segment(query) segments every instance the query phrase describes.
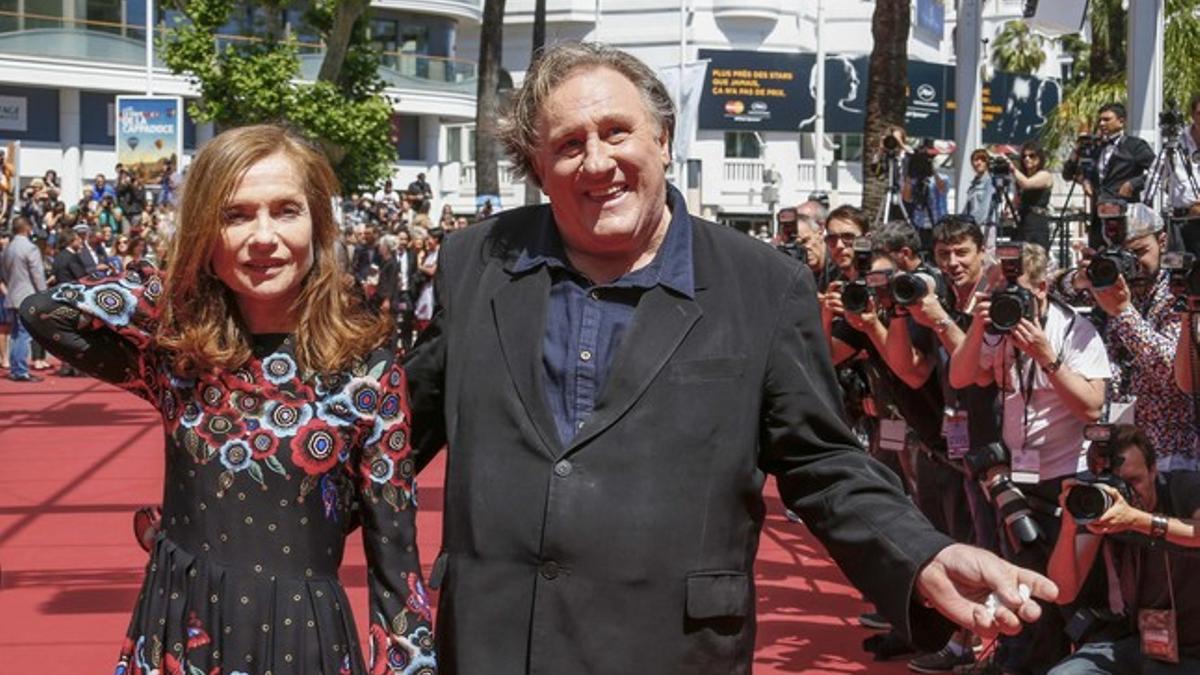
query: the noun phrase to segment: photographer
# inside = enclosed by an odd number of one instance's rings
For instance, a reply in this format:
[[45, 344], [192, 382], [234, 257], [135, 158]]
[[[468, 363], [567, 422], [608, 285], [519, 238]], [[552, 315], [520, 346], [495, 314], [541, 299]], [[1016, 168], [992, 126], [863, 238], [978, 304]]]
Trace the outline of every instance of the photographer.
[[977, 149], [971, 153], [970, 160], [972, 168], [975, 173], [967, 190], [967, 198], [959, 215], [970, 216], [977, 224], [986, 225], [991, 214], [991, 207], [995, 192], [995, 188], [989, 169], [989, 165], [991, 157], [987, 150]]
[[1180, 136], [1180, 154], [1175, 167], [1175, 174], [1171, 179], [1171, 203], [1175, 216], [1200, 216], [1200, 196], [1193, 187], [1200, 182], [1200, 93], [1190, 99], [1188, 110], [1192, 122]]
[[[1091, 198], [1094, 214], [1096, 203], [1102, 199], [1122, 199], [1131, 203], [1140, 201], [1147, 178], [1146, 173], [1155, 160], [1155, 152], [1143, 139], [1125, 135], [1126, 109], [1121, 103], [1110, 103], [1101, 107], [1098, 122], [1099, 137], [1081, 136], [1071, 156], [1063, 165], [1063, 178], [1083, 184], [1086, 194]], [[1099, 248], [1103, 243], [1098, 218], [1094, 218], [1089, 234], [1089, 246]]]
[[818, 293], [823, 293], [838, 276], [837, 267], [830, 261], [824, 235], [824, 227], [811, 213], [803, 213], [797, 208], [795, 237], [793, 246], [784, 244], [781, 248], [790, 255], [799, 256], [802, 250], [805, 262], [813, 275]]
[[1114, 219], [1125, 230], [1118, 250], [1127, 252], [1130, 261], [1115, 267], [1128, 267], [1111, 283], [1098, 288], [1093, 282], [1099, 258], [1095, 257], [1083, 268], [1070, 274], [1070, 282], [1075, 288], [1090, 290], [1095, 303], [1107, 316], [1103, 334], [1113, 363], [1117, 365], [1117, 401], [1129, 394], [1136, 398], [1133, 422], [1147, 434], [1157, 450], [1160, 471], [1198, 468], [1195, 446], [1197, 438], [1192, 400], [1175, 386], [1174, 362], [1181, 329], [1181, 317], [1174, 309], [1175, 299], [1170, 290], [1169, 273], [1160, 266], [1166, 239], [1161, 218], [1148, 205], [1132, 204], [1123, 219]]
[[[1060, 534], [1050, 559], [1048, 575], [1059, 587], [1058, 603], [1073, 602], [1088, 576], [1099, 563], [1109, 569], [1109, 610], [1129, 617], [1127, 636], [1088, 642], [1051, 671], [1051, 675], [1076, 675], [1086, 673], [1137, 674], [1200, 673], [1200, 556], [1184, 553], [1180, 549], [1200, 549], [1200, 473], [1182, 470], [1165, 476], [1158, 471], [1155, 450], [1146, 435], [1131, 425], [1116, 425], [1108, 442], [1094, 444], [1088, 458], [1089, 469], [1123, 488], [1118, 489], [1109, 484], [1082, 485], [1074, 480], [1064, 481], [1059, 500], [1062, 511]], [[1077, 520], [1081, 506], [1089, 506], [1100, 496], [1099, 516], [1082, 524]], [[1130, 533], [1150, 538], [1151, 546], [1127, 538]]]
[[1050, 231], [1049, 208], [1053, 186], [1053, 177], [1045, 167], [1046, 163], [1044, 152], [1036, 142], [1027, 142], [1022, 146], [1020, 166], [1005, 158], [1011, 168], [1017, 191], [1018, 212], [1015, 239], [1024, 242], [1038, 244], [1047, 252], [1050, 248]]
[[927, 251], [932, 248], [932, 229], [947, 213], [948, 182], [935, 171], [933, 161], [937, 153], [931, 142], [927, 141], [918, 146], [909, 157], [901, 190], [901, 195], [911, 223], [917, 230], [922, 242], [922, 250]]

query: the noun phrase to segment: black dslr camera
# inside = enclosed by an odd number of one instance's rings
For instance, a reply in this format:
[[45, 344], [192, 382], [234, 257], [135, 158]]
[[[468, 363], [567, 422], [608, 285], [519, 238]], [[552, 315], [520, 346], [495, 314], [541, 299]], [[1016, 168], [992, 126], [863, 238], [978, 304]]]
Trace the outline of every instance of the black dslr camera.
[[1013, 172], [1012, 167], [1006, 157], [1000, 156], [991, 156], [988, 161], [988, 172], [995, 178], [1010, 178]]
[[1177, 308], [1184, 311], [1194, 312], [1200, 310], [1200, 268], [1194, 255], [1188, 252], [1168, 252], [1163, 254], [1161, 264], [1162, 268], [1168, 271], [1171, 294], [1175, 297]]
[[944, 306], [948, 306], [948, 288], [940, 272], [923, 265], [910, 273], [899, 273], [892, 276], [889, 284], [890, 294], [896, 305], [905, 307], [920, 302], [931, 293], [935, 293]]
[[1103, 140], [1100, 136], [1089, 134], [1081, 134], [1076, 138], [1075, 153], [1079, 172], [1086, 176], [1090, 176], [1094, 173], [1096, 163], [1100, 150], [1103, 146]]
[[872, 290], [868, 283], [867, 278], [871, 270], [871, 265], [873, 256], [871, 240], [867, 237], [857, 237], [853, 244], [854, 266], [857, 272], [857, 278], [846, 285], [842, 290], [842, 300], [845, 310], [859, 315], [866, 310], [873, 295]]
[[1036, 299], [1030, 290], [1018, 284], [1018, 278], [1023, 274], [1023, 265], [1021, 257], [1024, 242], [1002, 241], [996, 242], [996, 252], [1007, 284], [1005, 288], [992, 292], [990, 299], [989, 316], [991, 323], [988, 331], [993, 334], [1002, 334], [1010, 332], [1020, 323], [1021, 319], [1035, 320], [1037, 304]]
[[1158, 116], [1158, 123], [1162, 137], [1166, 140], [1171, 141], [1178, 141], [1184, 127], [1188, 123], [1187, 119], [1184, 115], [1178, 108], [1175, 100], [1171, 99], [1166, 104]]
[[1137, 278], [1139, 271], [1138, 259], [1123, 247], [1128, 235], [1126, 204], [1123, 200], [1106, 200], [1097, 203], [1097, 214], [1101, 223], [1101, 232], [1106, 245], [1093, 257], [1087, 268], [1087, 276], [1093, 287], [1099, 289], [1108, 288], [1116, 284], [1119, 278], [1124, 277], [1127, 281]]
[[1132, 490], [1126, 482], [1112, 473], [1123, 463], [1123, 457], [1118, 453], [1120, 449], [1112, 446], [1110, 442], [1116, 425], [1103, 423], [1085, 425], [1084, 437], [1092, 443], [1089, 449], [1089, 470], [1077, 475], [1078, 484], [1072, 486], [1065, 499], [1065, 508], [1079, 524], [1085, 524], [1100, 518], [1114, 503], [1112, 497], [1098, 486], [1105, 485], [1114, 488], [1128, 503], [1133, 500]]
[[1045, 540], [1045, 534], [1034, 519], [1027, 498], [1011, 479], [1009, 467], [1011, 459], [1010, 451], [1001, 443], [990, 443], [985, 445], [972, 447], [963, 458], [964, 464], [971, 479], [977, 481], [990, 502], [994, 505], [1004, 524], [1005, 530], [1014, 551]]

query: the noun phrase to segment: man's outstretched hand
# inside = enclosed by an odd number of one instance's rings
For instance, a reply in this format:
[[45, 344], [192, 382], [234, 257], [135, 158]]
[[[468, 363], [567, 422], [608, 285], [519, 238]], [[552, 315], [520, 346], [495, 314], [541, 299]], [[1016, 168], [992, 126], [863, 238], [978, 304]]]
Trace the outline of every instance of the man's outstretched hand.
[[[954, 622], [985, 638], [992, 637], [999, 633], [1014, 635], [1020, 631], [1022, 622], [1031, 623], [1039, 618], [1041, 610], [1035, 599], [1053, 602], [1059, 593], [1055, 584], [1042, 575], [1014, 565], [985, 550], [961, 544], [953, 544], [941, 550], [918, 574], [915, 588], [925, 602]], [[992, 593], [997, 601], [990, 608], [987, 602]], [[1023, 595], [1020, 586], [1028, 587], [1029, 591]]]

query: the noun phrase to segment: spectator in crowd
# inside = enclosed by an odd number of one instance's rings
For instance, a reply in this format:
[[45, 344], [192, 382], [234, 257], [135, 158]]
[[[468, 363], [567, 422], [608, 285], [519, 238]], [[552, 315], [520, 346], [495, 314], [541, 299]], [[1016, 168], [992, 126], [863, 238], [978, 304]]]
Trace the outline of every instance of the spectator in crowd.
[[407, 192], [411, 195], [418, 195], [422, 201], [427, 201], [433, 199], [433, 192], [431, 186], [426, 180], [426, 173], [418, 173], [417, 178], [408, 185]]
[[60, 238], [63, 244], [55, 256], [52, 268], [52, 275], [56, 285], [78, 281], [87, 275], [87, 270], [80, 255], [83, 243], [81, 235], [77, 232], [72, 230], [67, 232]]
[[1137, 259], [1137, 271], [1133, 279], [1120, 278], [1111, 287], [1094, 288], [1083, 268], [1071, 273], [1069, 279], [1074, 288], [1089, 290], [1095, 304], [1107, 315], [1103, 335], [1117, 369], [1112, 401], [1133, 401], [1135, 425], [1148, 435], [1155, 448], [1160, 471], [1198, 468], [1196, 447], [1197, 437], [1193, 401], [1175, 386], [1175, 360], [1182, 327], [1181, 315], [1174, 310], [1174, 298], [1169, 287], [1169, 273], [1160, 264], [1166, 241], [1162, 220], [1157, 212], [1144, 204], [1129, 205], [1126, 221], [1128, 237], [1122, 246]]
[[[1153, 444], [1143, 429], [1129, 425], [1117, 425], [1109, 442], [1093, 444], [1087, 462], [1094, 473], [1110, 473], [1128, 487], [1122, 491], [1106, 485], [1084, 488], [1076, 481], [1064, 481], [1059, 498], [1061, 510], [1061, 531], [1050, 559], [1048, 575], [1060, 587], [1059, 603], [1072, 603], [1097, 566], [1109, 569], [1109, 612], [1129, 617], [1124, 631], [1087, 642], [1051, 671], [1050, 675], [1194, 674], [1200, 671], [1200, 550], [1200, 482], [1200, 473], [1189, 469], [1162, 474]], [[1109, 505], [1098, 518], [1082, 521], [1071, 513], [1071, 492], [1081, 489], [1099, 489]]]
[[1038, 143], [1030, 141], [1024, 144], [1021, 149], [1020, 164], [1009, 161], [1017, 191], [1018, 213], [1015, 240], [1041, 245], [1048, 252], [1050, 248], [1050, 221], [1049, 206], [1054, 183], [1052, 175], [1046, 168], [1045, 154]]
[[117, 194], [114, 188], [106, 179], [104, 173], [98, 173], [95, 177], [91, 190], [91, 199], [98, 201], [102, 201], [106, 198], [111, 198], [115, 202]]
[[57, 172], [51, 168], [45, 171], [42, 179], [46, 190], [52, 199], [57, 199], [61, 193], [61, 184]]
[[[1145, 140], [1125, 134], [1126, 108], [1120, 103], [1109, 103], [1100, 108], [1097, 127], [1100, 133], [1099, 141], [1084, 149], [1077, 145], [1069, 159], [1063, 165], [1063, 178], [1081, 183], [1092, 204], [1093, 219], [1089, 234], [1089, 246], [1097, 250], [1104, 245], [1099, 218], [1095, 216], [1095, 206], [1101, 199], [1120, 199], [1130, 203], [1139, 202], [1146, 182], [1146, 173], [1153, 163], [1155, 152]], [[1081, 157], [1081, 150], [1090, 154]]]
[[465, 216], [458, 216], [455, 220], [455, 230], [462, 230], [467, 228], [470, 224], [470, 220]]
[[[0, 278], [0, 310], [3, 314], [0, 318], [0, 369], [9, 369], [9, 357], [11, 326], [7, 316], [5, 297], [6, 297], [6, 288], [4, 282]], [[0, 227], [0, 259], [2, 259], [4, 251], [12, 240], [9, 232]]]
[[29, 372], [31, 335], [19, 318], [18, 311], [23, 301], [30, 296], [47, 288], [45, 272], [40, 251], [30, 238], [32, 227], [28, 219], [22, 216], [13, 219], [12, 229], [13, 235], [0, 257], [0, 282], [5, 286], [4, 295], [6, 320], [10, 327], [10, 340], [8, 357], [9, 369], [9, 379], [16, 382], [39, 382], [41, 378]]
[[908, 157], [905, 167], [905, 173], [901, 187], [901, 195], [910, 221], [917, 230], [922, 242], [924, 252], [932, 248], [932, 228], [948, 213], [948, 199], [949, 185], [947, 181], [934, 167], [934, 162], [937, 152], [932, 146], [922, 145], [915, 149]]
[[354, 277], [361, 285], [371, 272], [371, 268], [378, 265], [378, 252], [377, 245], [379, 234], [378, 228], [372, 226], [368, 226], [363, 229], [361, 241], [355, 249], [352, 261], [352, 268]]
[[132, 226], [139, 224], [144, 210], [144, 188], [134, 174], [126, 173], [119, 178], [116, 199], [116, 205], [122, 215], [122, 220]]
[[373, 196], [373, 202], [386, 207], [389, 213], [394, 213], [400, 209], [400, 205], [403, 200], [402, 196], [393, 186], [393, 182], [389, 177], [384, 183], [382, 187]]
[[987, 150], [981, 148], [973, 151], [970, 156], [970, 160], [974, 175], [967, 190], [967, 198], [961, 210], [962, 215], [970, 216], [977, 223], [985, 229], [985, 238], [994, 238], [994, 231], [1000, 219], [998, 213], [992, 218], [991, 209], [995, 188], [989, 172], [989, 165], [990, 155]]
[[99, 271], [107, 273], [110, 269], [107, 259], [107, 253], [102, 244], [102, 231], [98, 228], [89, 226], [85, 224], [75, 226], [75, 231], [80, 233], [83, 238], [83, 244], [80, 257], [88, 273]]

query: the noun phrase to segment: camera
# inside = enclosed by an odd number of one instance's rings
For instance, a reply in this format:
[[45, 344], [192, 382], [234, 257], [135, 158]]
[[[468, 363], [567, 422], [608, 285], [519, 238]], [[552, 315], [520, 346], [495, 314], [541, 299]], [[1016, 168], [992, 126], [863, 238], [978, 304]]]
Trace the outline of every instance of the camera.
[[1122, 247], [1127, 238], [1126, 203], [1122, 200], [1107, 200], [1097, 203], [1097, 214], [1101, 223], [1101, 232], [1106, 245], [1092, 260], [1087, 268], [1087, 276], [1093, 287], [1099, 289], [1108, 288], [1116, 284], [1119, 278], [1123, 277], [1129, 280], [1136, 278], [1139, 272], [1137, 257]]
[[1112, 473], [1115, 469], [1119, 468], [1123, 458], [1115, 453], [1120, 449], [1111, 446], [1110, 441], [1116, 425], [1104, 423], [1093, 423], [1085, 426], [1084, 437], [1093, 444], [1089, 451], [1089, 456], [1096, 460], [1092, 469], [1077, 475], [1078, 484], [1072, 486], [1064, 501], [1065, 508], [1079, 524], [1086, 524], [1100, 518], [1114, 503], [1113, 498], [1098, 486], [1105, 485], [1113, 488], [1128, 502], [1133, 500], [1132, 490], [1126, 482]]
[[1178, 139], [1182, 132], [1183, 128], [1187, 123], [1187, 118], [1178, 110], [1175, 100], [1168, 100], [1162, 111], [1158, 114], [1158, 123], [1162, 137], [1169, 141]]
[[891, 295], [897, 305], [906, 306], [918, 303], [931, 293], [936, 293], [940, 299], [945, 295], [945, 284], [940, 274], [932, 269], [923, 266], [911, 273], [902, 273], [894, 275], [890, 281], [890, 287]]
[[1000, 156], [991, 156], [988, 161], [988, 171], [995, 177], [1003, 177], [1007, 178], [1012, 176], [1012, 167], [1006, 157]]
[[933, 141], [929, 139], [925, 139], [914, 151], [910, 157], [908, 164], [908, 174], [911, 178], [923, 181], [928, 178], [934, 175], [933, 158], [936, 154], [936, 150], [933, 145]]
[[889, 132], [882, 137], [882, 143], [884, 150], [890, 154], [894, 154], [898, 152], [900, 148], [900, 142]]
[[1035, 520], [1025, 495], [1012, 481], [1009, 472], [1011, 456], [1007, 448], [1001, 443], [989, 443], [984, 445], [973, 447], [965, 454], [963, 460], [969, 476], [979, 483], [989, 501], [993, 504], [1004, 523], [1006, 533], [1014, 549], [1019, 549], [1045, 539], [1045, 535]]
[[989, 332], [996, 334], [1008, 333], [1018, 325], [1023, 318], [1032, 321], [1036, 319], [1037, 302], [1032, 292], [1017, 282], [1023, 271], [1021, 256], [1024, 242], [1001, 241], [996, 242], [996, 252], [1005, 279], [1007, 283], [1005, 288], [994, 291], [990, 298], [989, 317], [991, 321]]
[[854, 266], [857, 272], [857, 278], [846, 285], [842, 291], [842, 300], [845, 310], [859, 315], [866, 310], [870, 303], [872, 295], [872, 290], [867, 281], [867, 277], [870, 271], [873, 256], [872, 249], [872, 243], [868, 237], [857, 237], [853, 244]]
[[1168, 252], [1163, 254], [1161, 265], [1169, 273], [1169, 287], [1178, 304], [1187, 310], [1194, 311], [1200, 308], [1200, 267], [1196, 263], [1196, 257], [1190, 252]]
[[1088, 134], [1080, 134], [1077, 138], [1074, 152], [1078, 160], [1078, 171], [1087, 177], [1094, 173], [1096, 160], [1103, 142], [1102, 138], [1096, 135]]

